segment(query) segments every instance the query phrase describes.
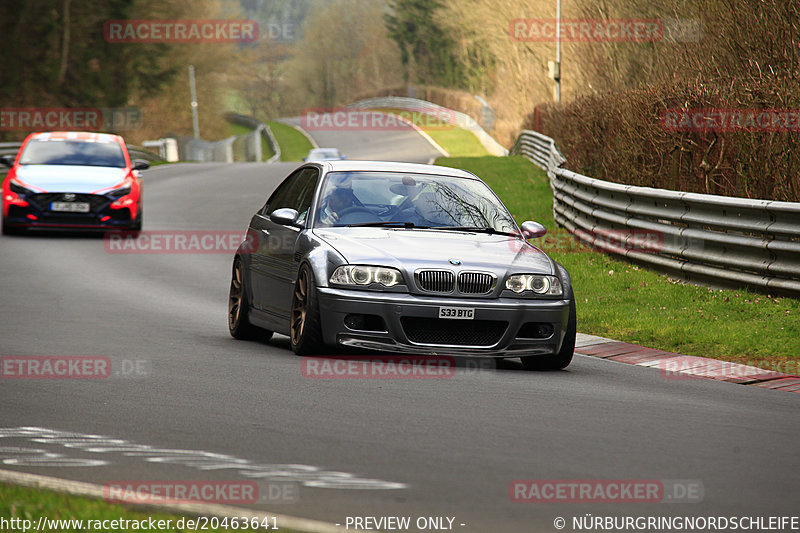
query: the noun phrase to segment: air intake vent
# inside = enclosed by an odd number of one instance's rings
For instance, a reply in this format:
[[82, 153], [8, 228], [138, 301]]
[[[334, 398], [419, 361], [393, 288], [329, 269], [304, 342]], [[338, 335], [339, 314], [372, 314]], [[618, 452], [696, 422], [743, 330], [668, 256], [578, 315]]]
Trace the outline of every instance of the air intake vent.
[[463, 272], [459, 275], [458, 282], [459, 293], [468, 294], [487, 294], [494, 288], [495, 282], [495, 276], [489, 273], [473, 272]]
[[434, 318], [410, 317], [401, 317], [401, 324], [406, 335], [411, 342], [423, 344], [467, 346], [492, 346], [499, 342], [508, 327], [508, 323], [504, 321], [482, 320], [453, 320]]
[[424, 291], [428, 292], [445, 293], [449, 293], [453, 292], [455, 284], [455, 276], [451, 271], [437, 270], [425, 270], [415, 273], [416, 281], [419, 288]]

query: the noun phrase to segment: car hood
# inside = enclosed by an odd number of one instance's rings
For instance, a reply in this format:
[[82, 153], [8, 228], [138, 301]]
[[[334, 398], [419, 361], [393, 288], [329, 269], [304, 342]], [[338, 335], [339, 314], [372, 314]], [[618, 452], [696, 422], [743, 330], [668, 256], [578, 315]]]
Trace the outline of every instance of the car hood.
[[73, 166], [67, 165], [22, 165], [17, 170], [16, 175], [18, 179], [26, 184], [48, 192], [61, 192], [90, 193], [111, 187], [118, 184], [124, 180], [127, 174], [127, 169], [110, 167]]
[[449, 231], [375, 228], [328, 228], [314, 230], [317, 235], [340, 253], [348, 263], [391, 266], [412, 271], [418, 268], [453, 268], [450, 260], [460, 261], [459, 269], [468, 270], [476, 269], [494, 272], [498, 274], [511, 271], [545, 274], [556, 274], [553, 262], [543, 251], [525, 241], [508, 236]]

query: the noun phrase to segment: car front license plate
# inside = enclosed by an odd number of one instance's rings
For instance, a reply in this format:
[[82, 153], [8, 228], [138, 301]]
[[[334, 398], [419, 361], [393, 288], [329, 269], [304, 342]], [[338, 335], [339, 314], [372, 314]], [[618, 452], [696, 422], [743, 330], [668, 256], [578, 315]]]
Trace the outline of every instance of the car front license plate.
[[474, 308], [446, 307], [439, 307], [439, 318], [446, 319], [463, 319], [470, 320], [474, 319]]
[[71, 202], [51, 202], [50, 207], [51, 211], [66, 212], [72, 212], [87, 213], [90, 211], [90, 207], [89, 203]]

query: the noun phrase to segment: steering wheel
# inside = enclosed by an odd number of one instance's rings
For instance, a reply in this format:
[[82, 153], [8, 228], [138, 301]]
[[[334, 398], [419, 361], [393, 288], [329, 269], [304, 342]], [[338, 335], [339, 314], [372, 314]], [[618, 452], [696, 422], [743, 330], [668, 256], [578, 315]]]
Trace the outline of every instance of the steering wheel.
[[[370, 210], [364, 207], [357, 206], [353, 206], [343, 210], [342, 212], [338, 214], [338, 220], [340, 223], [344, 223], [345, 219], [350, 217], [355, 214], [366, 214], [370, 218], [363, 220], [359, 220], [362, 222], [367, 222], [376, 221], [377, 219], [376, 215]], [[349, 223], [355, 223], [359, 222], [358, 217], [355, 217], [356, 220], [347, 221]]]
[[390, 221], [395, 216], [401, 212], [401, 211], [409, 207], [413, 204], [410, 194], [402, 202], [396, 206], [387, 210], [386, 215]]

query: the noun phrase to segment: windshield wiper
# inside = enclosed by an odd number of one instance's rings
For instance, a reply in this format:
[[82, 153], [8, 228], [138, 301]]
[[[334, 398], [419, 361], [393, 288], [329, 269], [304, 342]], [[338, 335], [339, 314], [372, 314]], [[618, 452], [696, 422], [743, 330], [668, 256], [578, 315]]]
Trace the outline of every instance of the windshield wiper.
[[480, 233], [504, 235], [507, 236], [519, 236], [518, 233], [507, 232], [498, 230], [492, 227], [468, 226], [436, 226], [429, 229], [448, 231], [459, 231]]
[[358, 223], [352, 224], [347, 224], [346, 227], [388, 227], [407, 228], [428, 229], [430, 226], [423, 226], [417, 225], [412, 222], [386, 221], [375, 221], [373, 222]]

